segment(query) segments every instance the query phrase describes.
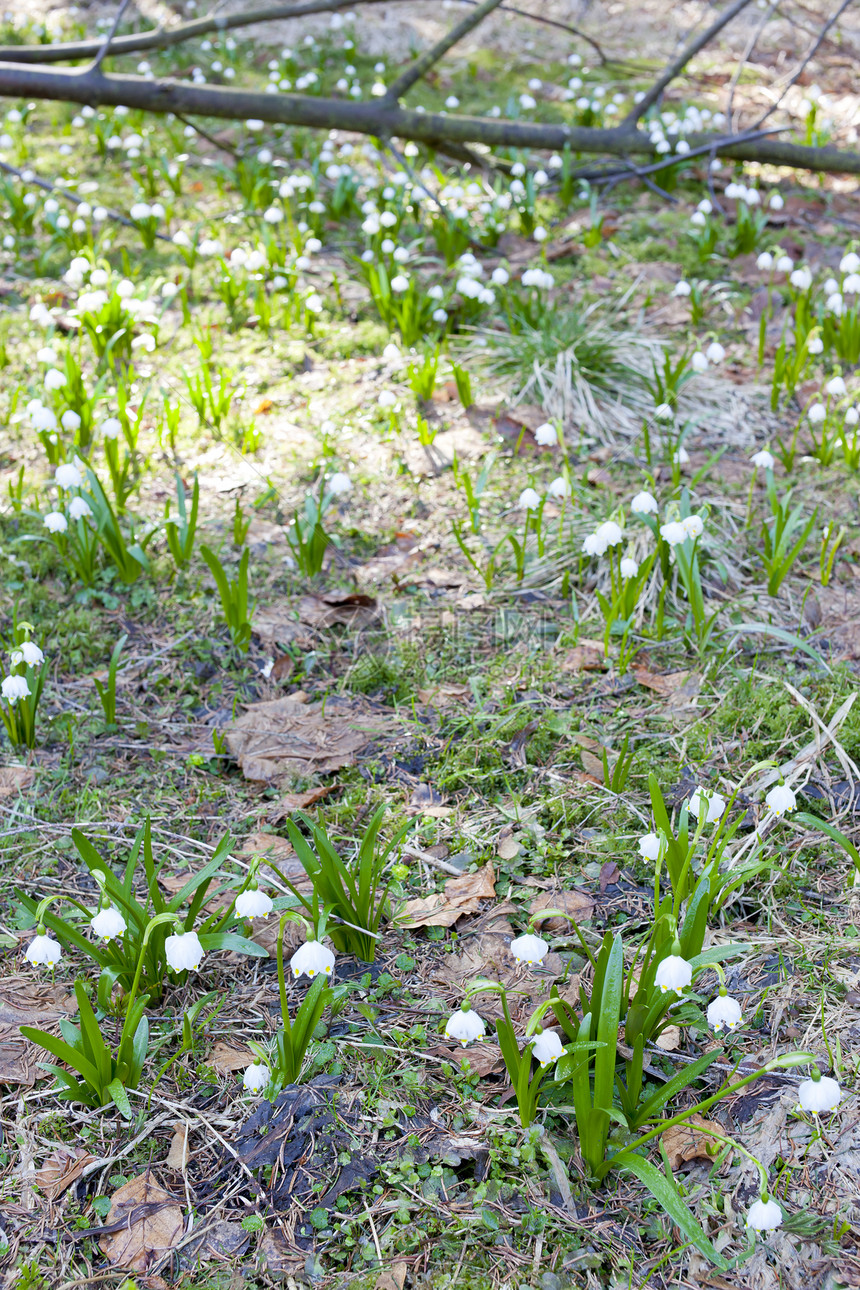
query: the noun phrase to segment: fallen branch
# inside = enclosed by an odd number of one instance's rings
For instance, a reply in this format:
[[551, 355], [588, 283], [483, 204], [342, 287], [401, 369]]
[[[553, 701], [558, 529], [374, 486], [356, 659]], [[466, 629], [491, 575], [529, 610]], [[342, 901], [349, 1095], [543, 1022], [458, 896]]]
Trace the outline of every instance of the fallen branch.
[[[383, 102], [355, 102], [298, 95], [278, 95], [131, 76], [91, 75], [87, 72], [0, 63], [0, 97], [31, 98], [104, 106], [123, 105], [148, 112], [238, 120], [257, 119], [266, 122], [413, 140], [431, 146], [476, 143], [491, 147], [507, 147], [616, 156], [656, 156], [649, 137], [634, 127], [576, 127], [414, 111]], [[860, 153], [829, 146], [813, 147], [781, 140], [703, 134], [689, 138], [692, 152], [711, 150], [732, 159], [762, 162], [819, 172], [860, 174]]]

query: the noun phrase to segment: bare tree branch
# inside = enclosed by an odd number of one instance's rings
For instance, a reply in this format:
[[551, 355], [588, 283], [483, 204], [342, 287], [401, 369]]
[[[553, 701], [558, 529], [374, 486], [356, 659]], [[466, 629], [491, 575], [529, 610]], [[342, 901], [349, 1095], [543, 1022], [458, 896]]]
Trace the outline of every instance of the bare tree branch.
[[703, 48], [739, 13], [749, 4], [752, 0], [734, 0], [713, 24], [690, 42], [673, 61], [668, 64], [659, 78], [627, 115], [622, 124], [629, 127], [635, 124], [660, 97], [665, 89], [699, 51]]
[[384, 98], [385, 102], [397, 103], [419, 79], [443, 57], [445, 53], [476, 27], [495, 9], [500, 5], [501, 0], [484, 0], [477, 8], [452, 29], [433, 46], [409, 64], [388, 88]]
[[734, 119], [734, 95], [742, 72], [751, 56], [759, 38], [767, 24], [779, 8], [781, 0], [772, 0], [757, 26], [751, 35], [743, 54], [734, 71], [728, 90], [726, 109], [726, 118], [730, 130], [737, 130], [738, 126]]
[[[411, 139], [435, 147], [476, 143], [492, 146], [593, 154], [654, 156], [654, 148], [647, 134], [623, 124], [615, 127], [579, 127], [416, 111], [383, 102], [357, 102], [289, 94], [274, 94], [134, 76], [91, 74], [85, 71], [0, 63], [0, 97], [31, 98], [105, 106], [122, 105], [153, 113], [241, 120], [256, 118], [268, 122], [393, 138]], [[860, 174], [860, 153], [831, 146], [813, 147], [771, 138], [700, 135], [689, 138], [692, 152], [712, 151], [739, 160], [767, 162], [806, 170]], [[660, 165], [676, 164], [684, 159], [678, 155]]]
[[[112, 42], [111, 54], [116, 56], [168, 48], [198, 37], [266, 22], [340, 10], [360, 4], [379, 4], [384, 0], [294, 0], [288, 4], [275, 5], [228, 15], [207, 16], [167, 28], [161, 26], [146, 32], [130, 34]], [[102, 43], [98, 38], [82, 41], [43, 45], [0, 47], [0, 61], [18, 62], [42, 65], [88, 58], [97, 56]], [[565, 31], [588, 43], [594, 50], [602, 64], [619, 61], [608, 59], [595, 39], [579, 29], [541, 14], [532, 13], [503, 3], [500, 8], [534, 22]], [[466, 5], [477, 5], [481, 0], [459, 0]]]
[[800, 65], [785, 86], [779, 97], [755, 123], [755, 128], [760, 127], [767, 120], [783, 101], [788, 91], [797, 81], [825, 39], [828, 33], [845, 10], [852, 4], [854, 0], [844, 0], [838, 9], [824, 25], [818, 34], [817, 38]]
[[90, 73], [94, 73], [98, 72], [105, 58], [108, 54], [122, 18], [129, 3], [129, 0], [122, 0], [108, 34], [89, 69]]

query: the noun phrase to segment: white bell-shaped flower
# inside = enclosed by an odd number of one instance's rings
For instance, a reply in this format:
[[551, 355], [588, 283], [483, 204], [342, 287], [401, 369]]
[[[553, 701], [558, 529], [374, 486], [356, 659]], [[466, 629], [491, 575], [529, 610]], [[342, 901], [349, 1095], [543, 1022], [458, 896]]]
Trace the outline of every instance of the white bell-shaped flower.
[[204, 956], [204, 951], [197, 934], [194, 930], [176, 934], [167, 937], [165, 941], [165, 953], [169, 967], [176, 972], [187, 970], [197, 970]]
[[777, 785], [768, 792], [765, 798], [766, 805], [775, 816], [780, 816], [789, 811], [796, 809], [796, 795], [788, 785]]
[[802, 1110], [816, 1114], [829, 1112], [835, 1109], [841, 1099], [842, 1093], [838, 1082], [832, 1078], [824, 1076], [817, 1079], [808, 1079], [801, 1082], [798, 1089], [798, 1105]]
[[553, 1030], [543, 1030], [536, 1035], [532, 1050], [534, 1056], [541, 1066], [545, 1067], [559, 1058], [564, 1053], [564, 1046], [558, 1033]]
[[692, 968], [690, 963], [679, 955], [672, 954], [661, 961], [657, 968], [655, 982], [663, 994], [671, 990], [681, 994], [692, 982]]
[[765, 1200], [759, 1199], [750, 1208], [747, 1215], [746, 1224], [749, 1228], [759, 1232], [774, 1230], [783, 1224], [783, 1215], [780, 1206], [772, 1199]]
[[252, 918], [257, 917], [266, 917], [273, 910], [273, 902], [267, 893], [255, 887], [246, 889], [237, 896], [235, 903], [235, 911], [239, 916]]
[[518, 509], [535, 510], [540, 506], [540, 496], [534, 488], [526, 488], [521, 493], [518, 502]]
[[742, 1012], [739, 1002], [727, 995], [719, 994], [709, 1005], [707, 1011], [707, 1022], [719, 1034], [724, 1028], [732, 1031], [739, 1025], [742, 1019]]
[[478, 1013], [464, 1005], [452, 1014], [445, 1027], [445, 1037], [458, 1040], [463, 1047], [475, 1040], [483, 1040], [485, 1033], [485, 1023]]
[[763, 449], [754, 454], [751, 459], [752, 464], [756, 467], [762, 469], [773, 469], [775, 463], [775, 459], [769, 450]]
[[656, 833], [651, 832], [641, 837], [638, 843], [640, 855], [646, 859], [656, 862], [659, 857], [660, 849], [660, 839]]
[[631, 511], [636, 514], [656, 514], [659, 508], [656, 500], [650, 492], [643, 491], [634, 496], [631, 502]]
[[297, 979], [303, 974], [312, 980], [319, 972], [328, 977], [332, 975], [335, 964], [335, 953], [319, 942], [314, 940], [307, 942], [296, 951], [290, 961], [293, 976]]
[[351, 491], [353, 486], [350, 478], [347, 474], [340, 472], [336, 472], [328, 479], [328, 488], [332, 495], [337, 496], [345, 495]]
[[253, 1063], [244, 1070], [243, 1083], [245, 1089], [252, 1094], [258, 1094], [263, 1092], [269, 1083], [271, 1076], [271, 1069], [263, 1063]]
[[111, 905], [105, 908], [100, 909], [89, 922], [95, 934], [106, 941], [118, 938], [123, 935], [127, 928], [126, 921], [118, 909]]
[[707, 811], [705, 822], [710, 824], [720, 820], [725, 810], [726, 804], [725, 799], [717, 792], [708, 790], [699, 785], [690, 798], [688, 804], [689, 812], [698, 819], [703, 811]]
[[52, 968], [58, 963], [62, 956], [62, 950], [60, 944], [42, 931], [34, 939], [28, 947], [25, 953], [26, 960], [33, 966], [47, 966]]
[[29, 697], [31, 692], [25, 677], [13, 674], [3, 678], [0, 688], [0, 695], [12, 705], [19, 700]]
[[542, 938], [532, 933], [528, 933], [512, 940], [510, 948], [516, 962], [523, 962], [530, 966], [541, 962], [548, 952], [549, 947], [547, 942]]

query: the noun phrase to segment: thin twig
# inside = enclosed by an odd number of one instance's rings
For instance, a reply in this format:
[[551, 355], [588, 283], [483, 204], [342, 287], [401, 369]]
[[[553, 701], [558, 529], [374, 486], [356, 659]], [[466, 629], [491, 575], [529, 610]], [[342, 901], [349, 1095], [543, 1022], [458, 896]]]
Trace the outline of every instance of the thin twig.
[[739, 13], [749, 4], [752, 0], [735, 0], [734, 4], [730, 5], [711, 26], [689, 43], [673, 61], [669, 63], [652, 87], [632, 109], [621, 124], [628, 128], [634, 126], [648, 110], [661, 96], [664, 90], [678, 75], [696, 54], [703, 48]]
[[392, 83], [388, 88], [383, 101], [395, 103], [443, 57], [445, 53], [482, 22], [491, 12], [499, 7], [501, 0], [484, 0], [477, 8], [452, 29], [432, 47], [413, 61]]
[[101, 65], [108, 54], [122, 18], [130, 0], [122, 0], [108, 34], [89, 69], [87, 74], [93, 74], [99, 72]]
[[729, 86], [726, 110], [726, 118], [730, 129], [737, 128], [732, 125], [734, 95], [741, 74], [751, 56], [759, 38], [767, 24], [779, 8], [781, 0], [773, 0], [750, 37], [745, 50], [735, 69]]
[[[14, 176], [28, 185], [38, 187], [45, 191], [52, 193], [77, 206], [81, 201], [81, 196], [48, 180], [44, 179], [29, 172], [26, 179], [24, 171], [0, 159], [0, 169], [4, 173]], [[108, 218], [130, 228], [136, 227], [133, 221], [119, 212], [109, 208], [104, 208]], [[170, 242], [171, 238], [164, 234], [156, 233], [155, 237], [159, 240]]]
[[852, 4], [854, 0], [844, 0], [839, 8], [825, 24], [806, 56], [783, 90], [776, 102], [769, 107], [752, 128], [759, 128], [781, 104], [789, 90], [798, 80], [820, 47], [830, 30], [845, 10]]

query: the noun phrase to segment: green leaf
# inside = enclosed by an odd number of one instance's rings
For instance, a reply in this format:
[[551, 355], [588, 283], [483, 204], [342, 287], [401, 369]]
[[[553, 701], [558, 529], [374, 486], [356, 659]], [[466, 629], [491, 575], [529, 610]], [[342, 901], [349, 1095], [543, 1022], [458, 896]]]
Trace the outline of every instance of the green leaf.
[[107, 1091], [117, 1108], [125, 1119], [130, 1120], [133, 1118], [132, 1110], [126, 1090], [121, 1080], [117, 1078], [111, 1081], [107, 1086]]
[[644, 1158], [633, 1153], [622, 1152], [613, 1159], [612, 1168], [633, 1174], [652, 1194], [687, 1240], [720, 1271], [728, 1271], [730, 1265], [715, 1248], [706, 1235], [700, 1224], [682, 1198], [673, 1180]]
[[774, 638], [788, 644], [804, 653], [811, 658], [830, 676], [832, 670], [821, 655], [816, 651], [804, 640], [795, 634], [769, 623], [756, 621], [752, 623], [732, 625], [731, 631], [737, 634], [750, 633], [757, 633]]
[[223, 932], [219, 933], [203, 933], [198, 936], [203, 950], [229, 950], [251, 956], [258, 957], [268, 957], [268, 951], [261, 945], [237, 933]]
[[616, 1046], [619, 1030], [624, 973], [623, 950], [621, 938], [617, 936], [614, 940], [606, 967], [601, 994], [597, 1038], [605, 1047], [597, 1051], [595, 1058], [594, 1091], [594, 1107], [607, 1112], [612, 1108], [616, 1057]]
[[860, 871], [860, 852], [845, 834], [828, 822], [802, 811], [794, 816], [794, 822], [823, 832], [844, 849], [853, 862], [859, 873]]

